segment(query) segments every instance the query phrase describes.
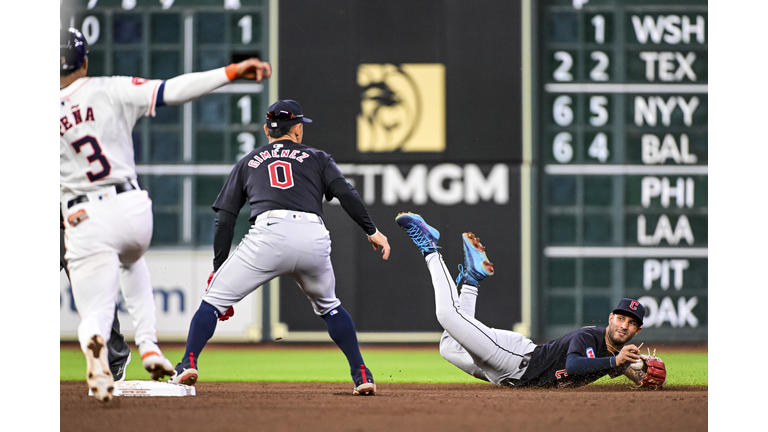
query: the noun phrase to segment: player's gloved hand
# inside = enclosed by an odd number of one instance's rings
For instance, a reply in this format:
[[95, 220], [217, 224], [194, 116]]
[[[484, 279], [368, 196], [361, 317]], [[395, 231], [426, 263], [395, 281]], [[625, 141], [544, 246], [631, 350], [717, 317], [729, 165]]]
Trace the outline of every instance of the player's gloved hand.
[[[225, 321], [227, 320], [234, 315], [234, 310], [232, 306], [230, 306], [225, 313], [219, 315], [218, 318], [219, 321]], [[206, 293], [210, 285], [210, 284], [214, 275], [215, 275], [216, 271], [212, 271], [208, 278], [207, 282]]]
[[234, 315], [234, 310], [232, 306], [230, 306], [225, 313], [219, 315], [218, 320], [221, 321], [225, 321], [227, 320]]
[[650, 356], [642, 355], [640, 356], [645, 363], [645, 374], [641, 379], [639, 383], [641, 387], [645, 387], [655, 389], [660, 389], [665, 387], [666, 381], [666, 369], [663, 360], [655, 356]]

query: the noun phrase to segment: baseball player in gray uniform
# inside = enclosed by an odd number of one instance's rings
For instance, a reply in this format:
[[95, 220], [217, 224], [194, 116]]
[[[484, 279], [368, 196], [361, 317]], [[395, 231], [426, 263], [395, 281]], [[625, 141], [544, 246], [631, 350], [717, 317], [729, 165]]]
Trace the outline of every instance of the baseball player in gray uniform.
[[[499, 386], [524, 387], [562, 387], [586, 385], [606, 375], [614, 378], [624, 374], [642, 387], [663, 388], [666, 381], [666, 371], [663, 361], [657, 357], [640, 355], [638, 347], [629, 343], [641, 329], [645, 310], [637, 300], [623, 298], [609, 316], [609, 325], [605, 328], [591, 326], [582, 328], [539, 347], [523, 335], [512, 331], [489, 328], [474, 317], [480, 282], [486, 277], [494, 274], [494, 268], [478, 238], [470, 232], [463, 234], [464, 264], [455, 283], [438, 251], [437, 242], [440, 236], [439, 232], [427, 224], [421, 216], [413, 213], [401, 213], [395, 219], [418, 246], [429, 269], [435, 294], [437, 319], [445, 330], [440, 342], [440, 352], [443, 357], [466, 373]], [[628, 366], [642, 361], [646, 364], [641, 372]], [[458, 296], [457, 285], [462, 288]]]
[[[270, 143], [254, 150], [236, 164], [213, 206], [217, 213], [214, 240], [214, 271], [209, 279], [209, 286], [191, 323], [185, 353], [171, 382], [194, 385], [198, 378], [199, 356], [205, 345], [215, 332], [217, 322], [232, 314], [232, 306], [260, 286], [281, 275], [290, 275], [308, 298], [316, 314], [325, 320], [329, 334], [347, 358], [354, 384], [353, 395], [374, 395], [376, 388], [370, 369], [366, 367], [359, 349], [353, 321], [335, 294], [335, 277], [330, 258], [331, 240], [323, 221], [322, 200], [337, 197], [343, 208], [368, 235], [368, 241], [388, 259], [390, 248], [387, 239], [372, 222], [365, 205], [355, 190], [346, 180], [329, 154], [302, 143], [305, 124], [312, 121], [303, 115], [300, 105], [293, 100], [279, 100], [268, 109], [264, 130]], [[229, 256], [236, 216], [245, 202], [249, 203], [252, 226], [235, 251]]]
[[166, 81], [126, 77], [87, 77], [88, 61], [88, 45], [80, 30], [69, 29], [60, 31], [60, 196], [65, 228], [66, 259], [74, 298], [81, 320], [78, 329], [78, 338], [87, 360], [87, 384], [97, 399], [104, 402], [111, 400], [114, 383], [105, 346], [110, 335], [118, 289], [122, 289], [124, 299], [135, 326], [135, 340], [145, 368], [155, 380], [173, 373], [173, 365], [166, 359], [157, 345], [155, 306], [149, 272], [143, 255], [149, 245], [153, 226], [152, 205], [147, 193], [139, 188], [135, 168], [131, 130], [141, 116], [154, 116], [156, 108], [168, 104], [181, 104], [195, 99], [237, 78], [260, 79], [270, 77], [271, 67], [255, 58], [206, 72], [186, 74]]

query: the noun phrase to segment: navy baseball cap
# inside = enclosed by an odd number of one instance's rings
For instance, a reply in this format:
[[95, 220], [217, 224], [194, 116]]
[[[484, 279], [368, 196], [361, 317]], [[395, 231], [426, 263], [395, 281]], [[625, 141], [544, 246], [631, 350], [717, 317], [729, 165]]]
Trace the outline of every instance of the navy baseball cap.
[[304, 117], [300, 104], [298, 102], [291, 100], [280, 100], [269, 106], [266, 116], [266, 124], [268, 128], [273, 129], [285, 127], [300, 123], [312, 123], [311, 119]]
[[88, 44], [85, 38], [81, 32], [74, 28], [60, 29], [60, 74], [64, 76], [82, 67], [89, 54]]
[[638, 320], [638, 325], [641, 327], [643, 323], [643, 319], [645, 314], [645, 309], [643, 305], [635, 299], [625, 298], [620, 301], [618, 305], [613, 311], [614, 314], [628, 315], [633, 317]]

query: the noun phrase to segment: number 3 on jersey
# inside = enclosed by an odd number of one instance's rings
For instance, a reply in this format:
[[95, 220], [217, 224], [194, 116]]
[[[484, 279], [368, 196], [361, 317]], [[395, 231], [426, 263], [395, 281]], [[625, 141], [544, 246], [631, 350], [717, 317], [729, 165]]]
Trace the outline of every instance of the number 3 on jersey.
[[272, 187], [282, 189], [287, 189], [294, 186], [294, 182], [292, 174], [292, 168], [290, 163], [285, 161], [276, 161], [267, 166], [269, 169], [270, 183]]
[[89, 180], [92, 182], [106, 177], [110, 174], [111, 166], [106, 158], [102, 153], [100, 146], [95, 138], [91, 136], [86, 136], [70, 144], [78, 154], [81, 152], [81, 147], [87, 144], [91, 145], [93, 152], [87, 159], [90, 164], [97, 161], [101, 164], [102, 170], [96, 173], [90, 172], [90, 171], [86, 173]]

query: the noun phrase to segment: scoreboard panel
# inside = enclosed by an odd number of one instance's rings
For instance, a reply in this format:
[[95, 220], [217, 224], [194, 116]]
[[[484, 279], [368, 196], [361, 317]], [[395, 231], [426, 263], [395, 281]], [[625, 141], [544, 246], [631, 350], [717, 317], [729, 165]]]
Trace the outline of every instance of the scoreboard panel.
[[707, 1], [548, 0], [535, 2], [534, 62], [534, 163], [538, 173], [538, 313], [535, 336], [548, 340], [585, 325], [604, 326], [611, 310], [623, 296], [637, 298], [647, 307], [643, 336], [656, 341], [706, 341], [708, 318], [707, 251], [707, 162]]
[[[154, 223], [153, 246], [211, 247], [214, 215], [210, 208], [235, 162], [254, 148], [266, 144], [261, 118], [269, 104], [266, 86], [245, 81], [224, 86], [210, 95], [188, 104], [159, 108], [154, 118], [142, 118], [133, 130], [134, 150], [140, 184], [154, 200]], [[60, 24], [63, 29], [71, 26], [81, 29], [89, 44], [89, 76], [123, 75], [154, 79], [169, 79], [182, 74], [213, 69], [254, 56], [269, 61], [269, 1], [256, 0], [63, 0], [61, 4]], [[243, 211], [238, 219], [236, 238], [241, 238], [248, 229], [247, 211]]]

